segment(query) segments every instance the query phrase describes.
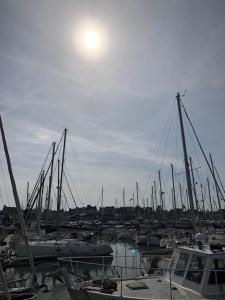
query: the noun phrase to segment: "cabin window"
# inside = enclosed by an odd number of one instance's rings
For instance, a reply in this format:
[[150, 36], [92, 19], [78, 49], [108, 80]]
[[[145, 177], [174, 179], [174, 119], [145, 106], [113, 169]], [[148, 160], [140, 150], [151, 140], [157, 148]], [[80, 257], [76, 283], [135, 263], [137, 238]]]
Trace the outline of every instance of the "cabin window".
[[194, 254], [191, 260], [189, 268], [187, 274], [186, 278], [189, 280], [190, 280], [199, 284], [201, 283], [201, 280], [202, 278], [205, 265], [205, 261], [204, 257], [199, 256], [195, 255]]
[[214, 259], [211, 266], [211, 271], [209, 279], [208, 284], [212, 285], [215, 284], [225, 284], [225, 264], [224, 259], [220, 258], [216, 259]]
[[176, 265], [176, 268], [174, 273], [176, 274], [174, 275], [182, 276], [184, 275], [187, 265], [189, 257], [190, 256], [186, 253], [180, 253], [178, 261]]

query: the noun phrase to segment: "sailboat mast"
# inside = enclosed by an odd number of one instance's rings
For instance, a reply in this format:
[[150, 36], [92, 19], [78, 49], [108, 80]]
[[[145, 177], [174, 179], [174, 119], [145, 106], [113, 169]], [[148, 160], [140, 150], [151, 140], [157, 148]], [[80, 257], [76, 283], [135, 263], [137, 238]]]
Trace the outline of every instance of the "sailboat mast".
[[191, 171], [192, 183], [193, 191], [194, 195], [196, 208], [197, 212], [200, 212], [200, 210], [198, 202], [196, 187], [196, 184], [194, 174], [192, 162], [192, 158], [190, 157], [189, 156], [190, 166]]
[[179, 181], [179, 185], [180, 199], [182, 211], [184, 208], [183, 200], [182, 189], [181, 184]]
[[54, 141], [52, 144], [52, 153], [51, 166], [49, 180], [49, 188], [47, 196], [47, 207], [46, 220], [47, 225], [48, 223], [49, 215], [49, 211], [51, 198], [52, 182], [53, 171], [54, 163], [55, 151], [55, 147], [56, 143]]
[[154, 188], [152, 184], [151, 189], [151, 202], [152, 210], [155, 211], [154, 198]]
[[161, 173], [159, 169], [158, 171], [159, 185], [160, 192], [159, 190], [160, 196], [160, 202], [161, 208], [163, 211], [163, 200], [162, 196], [163, 194], [162, 190], [161, 177]]
[[26, 200], [26, 209], [28, 207], [29, 199], [29, 182], [27, 182], [27, 193], [26, 197], [27, 195]]
[[125, 189], [123, 187], [123, 205], [125, 209]]
[[155, 211], [157, 211], [158, 203], [157, 202], [157, 198], [156, 185], [156, 181], [153, 182], [154, 186], [154, 191], [155, 205]]
[[59, 208], [61, 203], [62, 185], [63, 175], [64, 168], [65, 154], [66, 138], [67, 134], [67, 130], [65, 127], [64, 131], [64, 135], [63, 148], [62, 159], [61, 168], [60, 172], [61, 171], [60, 175], [59, 190]]
[[139, 189], [138, 182], [136, 182], [136, 191], [137, 203], [136, 205], [138, 208], [139, 204]]
[[59, 221], [60, 207], [60, 203], [59, 199], [60, 197], [59, 193], [60, 187], [60, 161], [58, 158], [57, 163], [57, 175], [58, 173], [57, 180], [57, 210], [56, 221], [57, 235], [57, 239], [58, 237], [58, 225]]
[[191, 180], [190, 176], [188, 158], [186, 144], [184, 129], [183, 122], [181, 107], [181, 102], [180, 95], [178, 92], [176, 96], [178, 109], [180, 125], [182, 142], [184, 158], [185, 166], [186, 177], [188, 193], [190, 206], [192, 222], [193, 223], [194, 233], [196, 233], [196, 222], [194, 210], [193, 198], [191, 186]]
[[104, 189], [102, 185], [101, 196], [101, 219], [103, 222], [103, 208], [104, 194]]
[[176, 194], [175, 190], [174, 175], [174, 168], [173, 164], [171, 164], [171, 168], [172, 180], [172, 197], [173, 209], [177, 210], [175, 209], [177, 209], [176, 204]]
[[217, 198], [219, 209], [221, 212], [221, 205], [219, 192], [218, 188], [218, 184], [216, 180], [215, 175], [214, 165], [211, 153], [209, 153], [211, 164], [212, 173], [214, 181], [215, 181], [215, 185]]
[[210, 204], [210, 208], [212, 213], [213, 211], [212, 201], [211, 194], [210, 186], [209, 182], [209, 178], [207, 178], [207, 181], [208, 193]]
[[39, 237], [40, 234], [40, 227], [41, 223], [42, 207], [43, 198], [44, 182], [44, 169], [41, 174], [40, 188], [39, 191], [40, 189], [37, 205], [37, 233]]
[[24, 220], [20, 202], [14, 177], [12, 169], [11, 162], [9, 154], [6, 140], [3, 126], [1, 118], [1, 115], [0, 117], [0, 127], [2, 138], [4, 149], [5, 154], [7, 162], [10, 179], [12, 187], [12, 189], [16, 205], [18, 216], [19, 221], [21, 228], [22, 235], [24, 240], [25, 244], [28, 254], [29, 261], [31, 269], [32, 272], [35, 277], [36, 275], [33, 258], [31, 250], [29, 246], [28, 238]]

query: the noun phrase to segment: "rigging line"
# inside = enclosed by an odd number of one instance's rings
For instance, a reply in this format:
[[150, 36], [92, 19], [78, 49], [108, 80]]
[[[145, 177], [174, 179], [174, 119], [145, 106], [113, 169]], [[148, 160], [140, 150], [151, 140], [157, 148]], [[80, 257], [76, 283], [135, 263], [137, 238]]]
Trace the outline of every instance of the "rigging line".
[[[32, 201], [31, 206], [29, 206], [29, 210], [27, 216], [25, 218], [25, 223], [26, 223], [33, 208], [38, 196], [40, 192], [42, 187], [40, 186], [39, 186], [38, 190], [35, 196], [34, 195], [32, 200], [33, 202]], [[50, 169], [51, 165], [52, 162], [50, 162], [47, 170], [44, 174], [43, 183], [44, 185], [45, 181], [45, 180]], [[63, 133], [60, 139], [59, 143], [56, 148], [54, 155], [57, 153], [59, 146], [62, 140], [63, 134], [64, 136], [64, 130]]]
[[[171, 103], [171, 104], [168, 116], [161, 134], [161, 137], [160, 137], [158, 146], [154, 156], [156, 163], [158, 160], [160, 155], [160, 151], [161, 143], [162, 142], [164, 137], [164, 133], [166, 133], [166, 130], [168, 126], [169, 121], [171, 120], [171, 116], [175, 105], [176, 99], [174, 99]], [[145, 190], [144, 195], [146, 192], [147, 188], [149, 188], [150, 184], [151, 180], [152, 182], [153, 176], [153, 174], [152, 171], [149, 177], [149, 179], [144, 190]]]
[[173, 117], [172, 116], [171, 121], [169, 125], [167, 133], [165, 142], [164, 147], [164, 149], [162, 155], [162, 159], [161, 164], [159, 169], [161, 172], [164, 163], [166, 152], [167, 147], [168, 143], [168, 140], [171, 132], [172, 126], [172, 125], [174, 121]]
[[[166, 132], [166, 138], [165, 143], [163, 148], [161, 164], [160, 165], [159, 171], [162, 171], [162, 168], [164, 163], [166, 152], [168, 141], [170, 134], [173, 122], [174, 122], [173, 117], [171, 117], [174, 107], [175, 99], [172, 103], [171, 108], [166, 124], [165, 129], [168, 126], [167, 132], [166, 130], [162, 130]], [[156, 162], [159, 157], [160, 151], [159, 152], [160, 145], [159, 143], [159, 145], [156, 156]], [[150, 187], [150, 185], [147, 186]], [[146, 193], [147, 192], [143, 193], [146, 194]]]
[[46, 157], [43, 164], [37, 180], [32, 192], [30, 197], [29, 197], [27, 206], [29, 207], [30, 203], [31, 200], [32, 202], [32, 196], [33, 198], [35, 191], [36, 193], [36, 189], [40, 179], [41, 175], [42, 172], [46, 163], [52, 147], [52, 145], [51, 145]]
[[[33, 190], [29, 199], [29, 208], [30, 206], [30, 205], [36, 192], [38, 185], [38, 184], [40, 180], [41, 174], [44, 168], [47, 158], [46, 158], [46, 159], [42, 167], [37, 180]], [[60, 138], [54, 153], [54, 157], [55, 156], [58, 150], [59, 146], [61, 143], [63, 137], [64, 131], [63, 132]], [[45, 172], [44, 181], [46, 177], [51, 165], [51, 161], [49, 165], [46, 174]], [[49, 154], [52, 147], [52, 144], [51, 146], [48, 153], [47, 157], [48, 157]]]
[[[177, 158], [178, 150], [178, 130], [179, 126], [174, 126], [176, 127], [175, 142], [175, 146], [176, 144], [175, 149], [175, 160]], [[179, 124], [178, 123], [178, 112], [177, 110], [175, 125]], [[174, 166], [177, 167], [177, 165]]]
[[218, 189], [218, 190], [220, 193], [223, 199], [224, 202], [224, 197], [218, 184], [216, 178], [213, 173], [212, 169], [208, 160], [203, 149], [196, 132], [194, 127], [189, 117], [189, 115], [188, 115], [183, 103], [181, 99], [181, 103], [184, 110], [186, 116], [189, 122], [195, 136], [202, 153], [205, 159], [212, 176]]
[[99, 197], [96, 207], [98, 208], [99, 204], [99, 203], [101, 200], [101, 191]]
[[216, 174], [218, 178], [224, 193], [225, 193], [225, 190], [222, 182], [217, 169], [215, 165], [214, 164], [214, 168], [216, 172]]
[[[81, 182], [81, 178], [79, 174], [81, 173], [80, 171], [81, 167], [80, 169], [79, 164], [77, 157], [78, 156], [76, 152], [73, 147], [72, 138], [73, 137], [69, 135], [69, 142], [71, 150], [72, 157], [76, 165], [79, 169], [79, 173], [78, 171], [77, 174], [76, 174], [78, 178], [79, 182]], [[87, 198], [84, 192], [82, 190], [82, 193], [81, 198], [83, 199], [87, 199]]]
[[[208, 195], [206, 186], [204, 184], [203, 194], [204, 198], [208, 205], [207, 207], [209, 211], [210, 209], [210, 202], [209, 195]], [[211, 219], [211, 214], [210, 217]]]
[[167, 172], [163, 178], [162, 176], [162, 182], [164, 189], [165, 196], [166, 194], [168, 198], [170, 196], [170, 192], [169, 192], [166, 184], [164, 180], [164, 178], [168, 178], [170, 173], [170, 169], [168, 168]]
[[68, 169], [65, 163], [65, 169], [71, 182], [74, 189], [77, 195], [78, 199], [80, 203], [81, 205], [82, 203], [80, 196], [76, 187], [73, 181]]
[[64, 170], [63, 173], [65, 179], [70, 192], [71, 196], [76, 208], [78, 207], [75, 199], [70, 186], [66, 175]]
[[70, 210], [70, 208], [68, 204], [67, 198], [65, 194], [63, 187], [62, 190], [64, 198], [65, 201], [68, 209]]
[[[200, 167], [201, 165], [201, 164], [197, 150], [195, 146], [195, 144], [193, 140], [192, 133], [191, 135], [191, 130], [189, 126], [185, 126], [187, 127], [189, 136], [192, 143], [192, 145], [194, 152], [196, 156], [197, 161], [199, 165]], [[204, 179], [202, 168], [200, 171], [201, 175], [201, 179], [200, 179], [200, 175], [198, 173], [199, 178], [201, 182], [202, 184], [203, 180], [203, 177]]]
[[[164, 188], [164, 191], [163, 191], [165, 195], [167, 195], [168, 197], [169, 192], [168, 194], [168, 189], [163, 178], [162, 177], [161, 181]], [[167, 175], [168, 175], [168, 174], [167, 173]], [[167, 178], [167, 177], [166, 176], [166, 178]]]
[[[55, 201], [56, 199], [55, 204], [57, 201], [57, 197], [56, 193], [55, 188], [56, 187], [52, 186], [53, 190], [53, 193], [55, 197]], [[53, 209], [53, 202], [52, 204], [52, 211]], [[56, 206], [57, 206], [57, 205], [56, 204]], [[56, 208], [57, 210], [57, 207]]]
[[[140, 197], [141, 200], [146, 198], [145, 197], [144, 195], [146, 194], [142, 193], [139, 183], [138, 185], [138, 190]], [[140, 201], [139, 206], [141, 206], [141, 203], [143, 205], [142, 201]]]

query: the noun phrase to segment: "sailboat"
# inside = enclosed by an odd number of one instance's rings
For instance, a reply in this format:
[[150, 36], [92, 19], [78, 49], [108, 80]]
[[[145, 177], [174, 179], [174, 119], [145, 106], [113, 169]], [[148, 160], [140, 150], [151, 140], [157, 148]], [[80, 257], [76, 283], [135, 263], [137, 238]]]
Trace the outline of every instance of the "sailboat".
[[37, 299], [36, 293], [34, 293], [34, 289], [33, 287], [36, 283], [36, 274], [34, 266], [33, 258], [29, 247], [27, 234], [24, 219], [22, 213], [21, 205], [19, 199], [16, 185], [12, 169], [11, 162], [9, 154], [6, 140], [2, 120], [0, 115], [0, 130], [6, 158], [11, 184], [14, 198], [16, 205], [18, 217], [21, 228], [22, 234], [24, 241], [26, 253], [28, 256], [30, 264], [32, 276], [30, 278], [30, 282], [27, 284], [26, 282], [19, 280], [15, 280], [7, 281], [5, 274], [2, 267], [2, 263], [0, 261], [0, 298], [9, 300], [14, 299]]
[[208, 241], [207, 235], [203, 233], [196, 234], [196, 224], [189, 167], [183, 123], [182, 114], [180, 93], [176, 95], [180, 124], [185, 166], [186, 176], [190, 205], [192, 222], [195, 235], [195, 246], [191, 247], [179, 247], [175, 249], [171, 258], [168, 269], [166, 269], [164, 275], [147, 275], [136, 278], [123, 278], [122, 267], [120, 278], [114, 278], [114, 280], [104, 279], [97, 281], [81, 281], [65, 272], [65, 270], [59, 270], [58, 276], [61, 276], [66, 284], [70, 293], [72, 300], [78, 299], [81, 300], [119, 300], [126, 299], [126, 300], [159, 299], [225, 299], [225, 252], [222, 248], [217, 250], [211, 250]]
[[[64, 257], [81, 256], [85, 255], [90, 256], [101, 256], [110, 255], [113, 251], [110, 245], [105, 243], [97, 243], [93, 241], [76, 238], [66, 238], [60, 239], [58, 238], [54, 240], [47, 239], [43, 240], [37, 238], [37, 240], [33, 241], [29, 241], [29, 246], [34, 259], [51, 258]], [[59, 217], [59, 213], [61, 200], [62, 182], [62, 178], [64, 170], [65, 151], [66, 143], [67, 129], [65, 129], [63, 135], [63, 147], [62, 156], [61, 171], [59, 161], [58, 159], [58, 174], [61, 176], [58, 176], [58, 182], [57, 209], [57, 214], [56, 227], [58, 230]], [[17, 257], [27, 257], [26, 246], [24, 243], [17, 242], [14, 248]], [[51, 164], [51, 173], [53, 169], [54, 157], [56, 153], [53, 146], [53, 150]], [[39, 191], [43, 190], [43, 186], [40, 186]], [[49, 194], [51, 190], [49, 186]], [[41, 183], [44, 181], [41, 179]], [[48, 197], [50, 200], [50, 195]]]
[[[112, 254], [113, 250], [109, 244], [101, 243], [103, 244], [98, 244], [94, 242], [87, 241], [83, 241], [78, 239], [63, 239], [59, 240], [35, 241], [30, 241], [29, 244], [33, 257], [37, 259], [40, 259], [44, 257], [48, 258], [53, 257], [57, 258], [58, 257], [62, 257], [83, 256], [83, 255], [90, 256], [103, 256]], [[17, 243], [15, 248], [15, 252], [17, 257], [26, 257], [26, 248], [24, 244]]]

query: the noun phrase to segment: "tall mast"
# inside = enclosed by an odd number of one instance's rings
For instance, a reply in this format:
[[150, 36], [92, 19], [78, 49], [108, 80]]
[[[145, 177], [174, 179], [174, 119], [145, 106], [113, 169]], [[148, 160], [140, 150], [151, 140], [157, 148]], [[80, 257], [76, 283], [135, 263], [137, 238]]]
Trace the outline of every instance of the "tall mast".
[[59, 221], [60, 207], [60, 191], [59, 193], [60, 189], [60, 161], [58, 158], [57, 163], [57, 175], [58, 173], [57, 180], [57, 211], [56, 220], [57, 236], [57, 240], [58, 238], [58, 225]]
[[196, 209], [198, 211], [200, 211], [198, 203], [196, 188], [196, 183], [195, 181], [193, 168], [192, 159], [190, 156], [189, 158], [191, 171], [192, 181], [193, 190], [195, 199]]
[[154, 188], [152, 184], [151, 189], [151, 204], [153, 211], [155, 210], [154, 207]]
[[186, 201], [187, 209], [190, 210], [190, 204], [189, 200], [188, 191], [186, 187]]
[[28, 208], [29, 198], [29, 182], [27, 182], [27, 190], [26, 203], [26, 208]]
[[0, 115], [0, 127], [2, 138], [4, 149], [5, 154], [7, 162], [10, 179], [13, 193], [16, 205], [19, 222], [20, 222], [21, 230], [24, 241], [26, 247], [30, 265], [33, 275], [36, 276], [36, 275], [33, 258], [31, 250], [29, 245], [27, 233], [24, 220], [20, 202], [14, 177], [12, 169], [11, 162], [9, 154], [6, 140], [3, 126], [2, 121]]
[[179, 183], [179, 188], [180, 194], [180, 198], [182, 210], [184, 209], [183, 198], [182, 193], [182, 189], [180, 181]]
[[42, 211], [43, 194], [44, 186], [44, 169], [41, 174], [41, 176], [40, 187], [39, 192], [40, 190], [37, 204], [37, 232], [39, 236], [40, 234], [41, 217]]
[[221, 205], [219, 193], [218, 186], [218, 184], [216, 180], [215, 175], [214, 165], [211, 153], [209, 153], [210, 157], [211, 165], [212, 173], [215, 183], [216, 192], [217, 198], [219, 209], [221, 212]]
[[102, 186], [101, 195], [101, 218], [103, 221], [103, 201], [104, 197], [103, 199], [104, 195], [104, 190]]
[[176, 96], [178, 109], [180, 125], [182, 142], [184, 159], [186, 176], [187, 186], [189, 199], [191, 214], [191, 216], [193, 224], [194, 233], [196, 233], [196, 222], [194, 208], [192, 191], [191, 186], [191, 180], [190, 176], [188, 159], [187, 152], [185, 136], [183, 122], [181, 107], [181, 102], [180, 95], [178, 92]]
[[47, 199], [47, 208], [46, 219], [46, 223], [48, 223], [49, 213], [50, 204], [51, 198], [52, 182], [53, 171], [54, 163], [55, 151], [55, 147], [56, 143], [54, 141], [52, 144], [52, 153], [51, 166], [49, 180], [49, 187]]
[[139, 195], [138, 190], [139, 192], [138, 182], [136, 182], [136, 193], [137, 201], [137, 205], [135, 206], [139, 206]]
[[59, 204], [59, 208], [60, 206], [61, 200], [62, 188], [62, 184], [63, 176], [64, 168], [65, 154], [66, 138], [67, 134], [67, 130], [65, 127], [64, 131], [64, 135], [63, 148], [62, 159], [61, 168], [59, 187], [59, 200], [58, 198]]
[[163, 195], [162, 191], [161, 178], [161, 174], [159, 169], [158, 174], [159, 180], [160, 194], [160, 203], [162, 211], [163, 209], [163, 202], [162, 193]]
[[200, 184], [201, 190], [201, 197], [203, 212], [205, 213], [206, 212], [205, 209], [205, 201], [203, 193], [203, 188], [202, 184]]
[[157, 205], [158, 207], [157, 198], [156, 185], [156, 181], [154, 181], [154, 191], [155, 205], [155, 209], [157, 212]]
[[210, 204], [211, 212], [213, 212], [213, 208], [212, 203], [211, 193], [209, 181], [209, 178], [207, 178], [207, 181], [208, 193]]
[[125, 189], [123, 187], [123, 205], [125, 209]]
[[173, 164], [171, 164], [171, 168], [172, 180], [172, 197], [173, 207], [176, 211], [177, 206], [176, 208], [176, 201], [175, 190], [174, 175], [174, 169]]

